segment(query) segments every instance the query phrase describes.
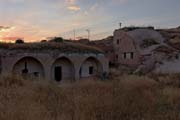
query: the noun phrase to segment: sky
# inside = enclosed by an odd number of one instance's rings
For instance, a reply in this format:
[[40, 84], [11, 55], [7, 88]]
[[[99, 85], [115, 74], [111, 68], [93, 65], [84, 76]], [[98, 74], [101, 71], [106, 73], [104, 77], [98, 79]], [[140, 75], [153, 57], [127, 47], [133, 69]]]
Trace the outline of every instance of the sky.
[[87, 28], [90, 32], [90, 39], [94, 40], [101, 39], [113, 34], [113, 31], [119, 27], [119, 23], [121, 22], [123, 27], [126, 26], [154, 26], [157, 28], [167, 28], [176, 27], [180, 26], [180, 0], [0, 0], [0, 41], [10, 42], [19, 38], [23, 39], [28, 42], [34, 42], [38, 41], [52, 37], [58, 37], [60, 36], [64, 38], [70, 39], [74, 39], [74, 30], [76, 38], [88, 38]]

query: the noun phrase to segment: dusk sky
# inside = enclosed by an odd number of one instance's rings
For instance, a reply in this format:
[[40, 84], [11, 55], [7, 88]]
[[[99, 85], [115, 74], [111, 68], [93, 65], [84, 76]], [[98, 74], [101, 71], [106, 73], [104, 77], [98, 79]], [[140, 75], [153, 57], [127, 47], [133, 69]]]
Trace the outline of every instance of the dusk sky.
[[7, 41], [13, 40], [18, 38], [22, 38], [26, 41], [32, 42], [44, 39], [48, 37], [61, 36], [65, 38], [73, 38], [73, 29], [75, 29], [77, 37], [87, 37], [87, 33], [86, 29], [90, 29], [91, 33], [91, 39], [100, 39], [108, 36], [113, 34], [114, 29], [118, 28], [119, 22], [122, 22], [122, 26], [128, 26], [132, 25], [141, 26], [146, 26], [151, 25], [157, 28], [167, 28], [180, 26], [180, 0], [0, 0], [0, 40]]

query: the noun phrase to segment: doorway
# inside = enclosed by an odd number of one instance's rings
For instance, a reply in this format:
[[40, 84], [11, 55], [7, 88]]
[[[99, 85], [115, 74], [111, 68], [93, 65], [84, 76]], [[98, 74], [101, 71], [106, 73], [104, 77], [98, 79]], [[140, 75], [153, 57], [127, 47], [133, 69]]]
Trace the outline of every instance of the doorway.
[[93, 75], [94, 73], [94, 68], [95, 67], [91, 66], [89, 68], [89, 75]]
[[62, 80], [62, 67], [60, 66], [55, 67], [55, 71], [54, 69], [55, 75], [54, 73], [55, 77], [55, 79], [58, 83], [59, 82]]

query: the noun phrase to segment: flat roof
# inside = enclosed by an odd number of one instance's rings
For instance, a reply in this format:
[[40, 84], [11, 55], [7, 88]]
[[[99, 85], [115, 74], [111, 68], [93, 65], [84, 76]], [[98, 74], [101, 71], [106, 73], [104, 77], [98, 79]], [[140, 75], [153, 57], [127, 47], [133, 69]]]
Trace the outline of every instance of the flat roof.
[[24, 51], [24, 52], [26, 51], [37, 52], [54, 50], [59, 52], [62, 53], [97, 53], [95, 54], [99, 53], [103, 53], [104, 52], [100, 49], [95, 47], [84, 45], [79, 43], [65, 42], [58, 43], [54, 42], [48, 42], [44, 43], [25, 43], [21, 44], [9, 43], [0, 43], [0, 50], [20, 51]]

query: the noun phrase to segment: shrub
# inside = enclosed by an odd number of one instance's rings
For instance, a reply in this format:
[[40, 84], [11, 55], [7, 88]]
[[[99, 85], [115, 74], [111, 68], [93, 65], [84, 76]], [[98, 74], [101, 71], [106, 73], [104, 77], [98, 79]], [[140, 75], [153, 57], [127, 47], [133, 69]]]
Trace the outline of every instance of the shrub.
[[47, 42], [47, 40], [41, 40], [41, 43], [43, 43]]
[[25, 41], [21, 39], [17, 39], [15, 43], [18, 44], [23, 44], [24, 42]]
[[56, 37], [51, 40], [53, 42], [63, 42], [65, 40], [61, 37]]

